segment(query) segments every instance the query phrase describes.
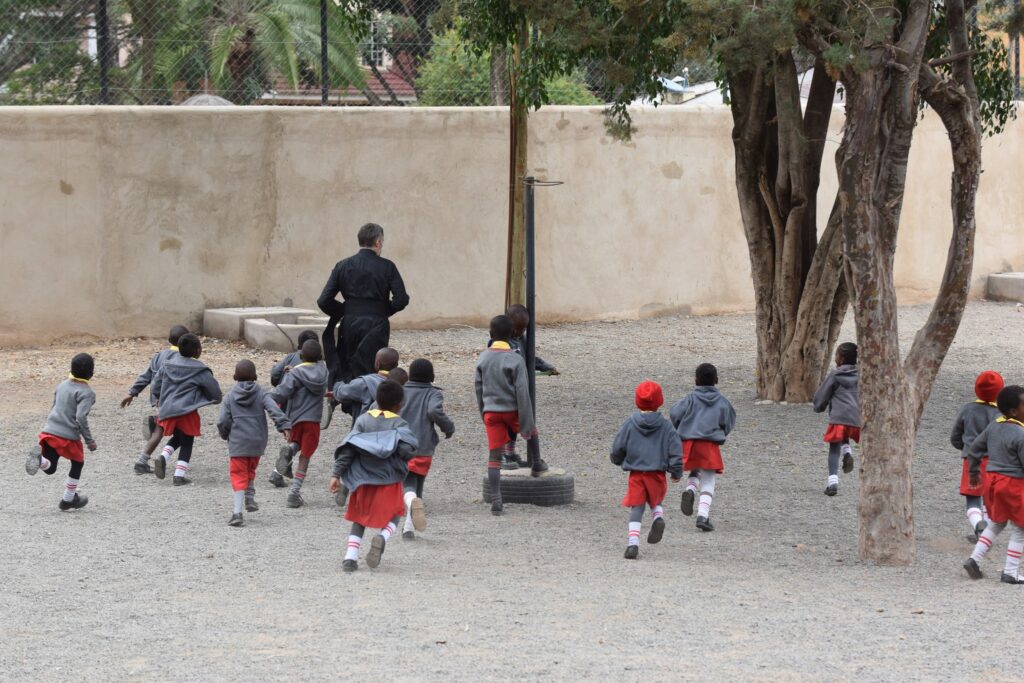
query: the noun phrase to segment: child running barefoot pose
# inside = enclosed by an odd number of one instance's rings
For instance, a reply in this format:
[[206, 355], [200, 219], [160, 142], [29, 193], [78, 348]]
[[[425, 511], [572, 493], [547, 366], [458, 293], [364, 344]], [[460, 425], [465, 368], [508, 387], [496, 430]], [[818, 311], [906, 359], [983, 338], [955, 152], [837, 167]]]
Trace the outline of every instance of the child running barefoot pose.
[[650, 506], [653, 521], [647, 540], [651, 545], [660, 542], [665, 528], [662, 503], [667, 493], [666, 471], [670, 473], [674, 483], [681, 480], [683, 470], [680, 440], [670, 423], [657, 411], [663, 403], [662, 387], [651, 381], [644, 381], [635, 390], [635, 403], [638, 410], [624, 423], [614, 440], [610, 456], [612, 462], [629, 472], [628, 487], [622, 505], [630, 508], [627, 548], [624, 555], [626, 559], [637, 559], [639, 555], [640, 532], [645, 508]]
[[694, 502], [699, 490], [699, 499], [696, 527], [705, 532], [713, 531], [714, 527], [709, 518], [711, 505], [715, 489], [716, 475], [723, 473], [724, 469], [720, 448], [735, 425], [736, 414], [732, 404], [717, 390], [718, 375], [716, 366], [704, 362], [697, 367], [695, 375], [695, 390], [674, 405], [670, 412], [671, 421], [682, 441], [684, 469], [689, 471], [689, 477], [681, 501], [681, 511], [688, 516], [692, 515]]
[[395, 532], [405, 508], [402, 483], [408, 471], [408, 461], [412, 459], [417, 447], [416, 439], [407, 422], [398, 415], [403, 403], [404, 390], [397, 382], [385, 380], [377, 389], [376, 400], [380, 408], [369, 411], [360, 416], [337, 450], [333, 475], [329, 483], [329, 491], [335, 494], [340, 490], [342, 480], [350, 494], [344, 519], [353, 522], [343, 563], [343, 572], [354, 572], [358, 567], [358, 556], [366, 527], [381, 529], [380, 534], [374, 537], [365, 561], [369, 567], [376, 568], [379, 564], [387, 542]]
[[838, 491], [840, 454], [842, 458], [843, 473], [853, 472], [853, 461], [850, 440], [859, 443], [861, 422], [859, 404], [858, 367], [858, 346], [851, 342], [845, 342], [837, 347], [835, 358], [836, 368], [831, 370], [813, 398], [813, 410], [818, 413], [829, 410], [829, 426], [822, 440], [829, 444], [828, 465], [829, 473], [825, 495], [834, 497]]
[[1001, 582], [1012, 584], [1024, 584], [1024, 578], [1019, 575], [1021, 557], [1024, 552], [1024, 387], [1012, 385], [1002, 389], [997, 396], [997, 404], [1002, 416], [987, 426], [971, 445], [968, 453], [970, 486], [977, 487], [981, 485], [981, 463], [983, 455], [987, 453], [989, 459], [983, 497], [991, 522], [981, 534], [973, 552], [963, 566], [972, 579], [980, 579], [983, 575], [978, 563], [985, 557], [995, 539], [1009, 523], [1011, 534]]
[[289, 421], [273, 399], [256, 382], [257, 378], [255, 364], [246, 358], [236, 364], [234, 375], [235, 385], [224, 398], [217, 425], [220, 436], [228, 442], [229, 472], [234, 494], [234, 509], [228, 524], [235, 527], [244, 526], [242, 508], [249, 512], [257, 511], [259, 507], [255, 500], [255, 489], [254, 485], [256, 470], [267, 445], [268, 428], [266, 415], [270, 413], [278, 430], [289, 440]]
[[980, 480], [978, 486], [971, 486], [969, 472], [969, 450], [975, 439], [985, 428], [999, 417], [1000, 413], [995, 401], [1004, 384], [1003, 378], [995, 371], [984, 371], [976, 377], [975, 388], [976, 400], [966, 404], [962, 407], [956, 418], [951, 435], [951, 444], [960, 451], [962, 456], [962, 471], [960, 487], [960, 494], [965, 498], [967, 518], [977, 540], [988, 524], [984, 517], [982, 499], [988, 455], [983, 453], [980, 468]]
[[55, 474], [60, 457], [70, 460], [71, 464], [63, 495], [58, 506], [61, 511], [81, 508], [87, 505], [88, 498], [77, 490], [84, 464], [83, 439], [90, 452], [98, 449], [88, 424], [88, 415], [95, 401], [95, 394], [88, 384], [94, 373], [94, 358], [86, 353], [79, 353], [72, 359], [70, 377], [57, 387], [49, 416], [38, 438], [39, 444], [31, 450], [25, 465], [28, 475], [34, 475], [41, 469], [48, 475]]

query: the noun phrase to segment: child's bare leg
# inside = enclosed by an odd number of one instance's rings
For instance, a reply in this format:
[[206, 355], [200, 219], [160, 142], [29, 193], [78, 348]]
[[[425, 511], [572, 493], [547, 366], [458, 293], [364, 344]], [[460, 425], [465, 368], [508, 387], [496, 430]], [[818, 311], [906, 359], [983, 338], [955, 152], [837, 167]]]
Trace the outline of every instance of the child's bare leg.
[[162, 429], [157, 426], [150, 432], [148, 440], [146, 442], [142, 451], [138, 456], [133, 470], [138, 474], [147, 474], [153, 471], [149, 463], [150, 458], [162, 439], [163, 435]]
[[310, 457], [305, 455], [301, 455], [295, 468], [294, 475], [290, 491], [287, 500], [287, 506], [291, 508], [297, 508], [304, 505], [304, 501], [301, 496], [301, 489], [304, 482], [310, 461]]

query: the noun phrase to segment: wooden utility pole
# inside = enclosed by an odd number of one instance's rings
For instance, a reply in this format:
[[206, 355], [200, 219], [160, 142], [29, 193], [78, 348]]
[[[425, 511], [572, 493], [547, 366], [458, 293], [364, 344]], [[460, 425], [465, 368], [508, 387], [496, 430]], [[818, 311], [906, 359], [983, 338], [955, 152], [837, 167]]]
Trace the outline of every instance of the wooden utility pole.
[[527, 107], [517, 93], [516, 80], [528, 42], [528, 33], [525, 20], [520, 25], [509, 71], [510, 135], [509, 179], [509, 213], [505, 302], [506, 307], [514, 303], [525, 304], [525, 245], [524, 190], [523, 182], [527, 168], [528, 114]]

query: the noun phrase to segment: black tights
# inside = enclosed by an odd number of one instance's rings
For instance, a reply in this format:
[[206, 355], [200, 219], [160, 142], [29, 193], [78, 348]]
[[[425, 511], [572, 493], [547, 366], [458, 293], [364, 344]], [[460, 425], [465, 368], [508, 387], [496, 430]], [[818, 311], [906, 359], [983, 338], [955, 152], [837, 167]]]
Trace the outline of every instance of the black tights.
[[[54, 448], [50, 444], [46, 443], [42, 447], [43, 456], [50, 462], [50, 466], [42, 471], [46, 474], [50, 475], [54, 474], [57, 469], [60, 457]], [[80, 479], [82, 471], [84, 466], [84, 462], [69, 461], [71, 462], [69, 474], [70, 479]]]
[[406, 492], [410, 491], [414, 492], [417, 497], [422, 499], [425, 479], [425, 475], [421, 475], [412, 472], [408, 472], [403, 483], [403, 490]]
[[172, 437], [168, 440], [167, 445], [178, 451], [178, 460], [188, 463], [190, 460], [195, 437], [182, 433], [179, 428], [174, 430]]

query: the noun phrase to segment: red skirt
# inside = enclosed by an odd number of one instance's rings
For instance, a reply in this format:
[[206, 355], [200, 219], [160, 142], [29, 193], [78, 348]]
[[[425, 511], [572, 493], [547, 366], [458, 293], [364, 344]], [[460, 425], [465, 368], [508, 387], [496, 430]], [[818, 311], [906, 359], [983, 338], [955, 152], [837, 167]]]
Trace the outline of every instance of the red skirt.
[[964, 457], [960, 487], [960, 494], [966, 496], [983, 496], [986, 479], [986, 471], [988, 460], [988, 456], [984, 456], [981, 461], [981, 483], [976, 487], [971, 487], [969, 483], [969, 459]]
[[724, 470], [724, 465], [721, 456], [720, 445], [711, 441], [701, 440], [686, 440], [682, 441], [683, 449], [683, 456], [684, 470], [689, 471], [700, 469], [713, 470], [720, 475]]
[[201, 425], [198, 411], [193, 411], [187, 414], [170, 418], [163, 420], [158, 420], [158, 424], [163, 428], [165, 436], [170, 436], [174, 434], [175, 430], [180, 430], [184, 435], [191, 436], [201, 436], [200, 427]]
[[360, 524], [366, 527], [379, 529], [384, 527], [395, 518], [405, 513], [405, 504], [403, 498], [403, 487], [401, 481], [392, 484], [382, 485], [361, 485], [349, 495], [345, 516], [346, 520]]
[[303, 457], [310, 458], [315, 452], [319, 445], [321, 430], [321, 426], [319, 422], [305, 421], [294, 423], [291, 429], [291, 443], [298, 443], [300, 448], [300, 453]]
[[627, 492], [621, 504], [626, 507], [632, 507], [646, 504], [653, 507], [662, 503], [667, 495], [667, 480], [665, 471], [630, 471], [628, 481]]
[[847, 425], [835, 424], [830, 423], [823, 438], [824, 442], [829, 443], [842, 443], [851, 440], [859, 444], [860, 438], [860, 428]]
[[59, 456], [75, 462], [84, 462], [84, 452], [82, 440], [70, 440], [44, 432], [39, 434], [38, 439], [40, 447], [48, 445], [54, 449]]
[[408, 471], [411, 473], [426, 477], [432, 464], [432, 456], [416, 456], [408, 462]]
[[989, 518], [996, 523], [1003, 523], [1010, 521], [1019, 526], [1024, 527], [1024, 479], [1010, 477], [997, 473], [988, 473], [985, 481], [983, 498]]

